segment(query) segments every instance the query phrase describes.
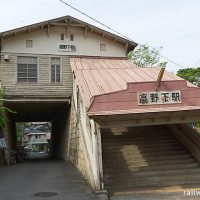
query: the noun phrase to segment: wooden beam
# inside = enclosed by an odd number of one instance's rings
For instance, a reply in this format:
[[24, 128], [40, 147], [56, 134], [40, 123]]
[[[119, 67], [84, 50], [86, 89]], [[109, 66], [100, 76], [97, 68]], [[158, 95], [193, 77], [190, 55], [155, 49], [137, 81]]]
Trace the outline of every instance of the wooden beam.
[[67, 24], [65, 28], [66, 30], [66, 37], [68, 37], [68, 26]]
[[1, 37], [0, 44], [0, 50], [3, 50], [3, 41], [4, 43], [3, 37]]
[[155, 88], [156, 92], [159, 88], [164, 74], [165, 70], [165, 68], [161, 68], [161, 69], [158, 76], [156, 83], [156, 90]]
[[90, 32], [93, 32], [93, 29], [91, 27]]
[[65, 26], [69, 24], [67, 23], [51, 23], [51, 25], [58, 26]]
[[49, 38], [50, 35], [50, 25], [48, 25], [47, 28], [47, 34]]
[[84, 36], [86, 39], [87, 35], [87, 27], [85, 27]]
[[128, 49], [128, 45], [130, 44], [126, 43], [125, 45], [125, 49], [127, 52]]
[[70, 19], [65, 19], [64, 21], [68, 24], [69, 24], [73, 21]]
[[84, 25], [78, 24], [74, 24], [73, 23], [69, 24], [70, 26], [77, 27], [87, 27]]
[[113, 42], [116, 42], [118, 40], [115, 38], [113, 38]]
[[133, 126], [137, 126], [154, 125], [168, 124], [183, 123], [190, 122], [200, 120], [200, 115], [196, 115], [192, 116], [188, 116], [184, 117], [184, 118], [180, 116], [181, 117], [170, 117], [170, 121], [168, 117], [161, 117], [157, 118], [154, 120], [151, 119], [153, 118], [140, 119], [138, 124], [138, 119], [128, 120], [119, 120], [113, 121], [115, 120], [105, 121], [96, 121], [102, 129], [103, 128], [113, 128]]

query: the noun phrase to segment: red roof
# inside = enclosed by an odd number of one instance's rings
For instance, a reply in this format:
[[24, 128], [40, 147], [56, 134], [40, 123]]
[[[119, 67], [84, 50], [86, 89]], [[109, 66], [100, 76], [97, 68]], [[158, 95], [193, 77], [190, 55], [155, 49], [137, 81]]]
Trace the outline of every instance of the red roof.
[[[133, 108], [125, 106], [122, 110], [119, 106], [123, 105], [119, 103], [113, 103], [118, 101], [117, 99], [113, 100], [112, 98], [119, 98], [111, 95], [116, 94], [126, 90], [127, 92], [129, 84], [137, 85], [137, 89], [143, 84], [148, 84], [154, 85], [158, 77], [160, 70], [158, 67], [142, 68], [137, 67], [127, 59], [113, 58], [91, 58], [83, 57], [77, 58], [70, 58], [70, 63], [73, 71], [76, 77], [76, 81], [79, 87], [83, 101], [90, 115], [106, 114], [127, 113], [134, 112], [134, 109], [138, 109], [143, 113], [142, 109], [148, 109], [141, 106], [139, 108], [133, 107]], [[182, 89], [176, 86], [185, 87], [189, 87], [197, 89], [196, 86], [186, 82], [186, 81], [170, 72], [165, 71], [162, 81], [162, 83], [167, 83], [171, 84], [173, 81], [173, 87], [176, 89]], [[109, 100], [112, 104], [108, 107], [101, 105], [108, 103]], [[97, 98], [104, 98], [103, 103], [101, 101], [97, 102]], [[98, 103], [98, 109], [94, 109], [94, 105], [93, 104]], [[143, 85], [143, 90], [150, 86]], [[185, 104], [184, 106], [194, 106]], [[129, 101], [128, 98], [125, 100], [122, 101]], [[137, 114], [139, 110], [135, 110]], [[172, 105], [175, 107], [178, 105]], [[186, 84], [186, 86], [183, 85]]]
[[[85, 58], [70, 58], [70, 63], [73, 70], [76, 76], [76, 80], [78, 85], [82, 92], [82, 96], [86, 104], [86, 108], [90, 106], [91, 100], [95, 95], [99, 95], [118, 91], [127, 89], [127, 83], [136, 83], [141, 82], [156, 81], [160, 70], [160, 68], [139, 68], [137, 67], [127, 59], [115, 59]], [[165, 72], [164, 75], [163, 80], [183, 80], [183, 79], [168, 72]]]

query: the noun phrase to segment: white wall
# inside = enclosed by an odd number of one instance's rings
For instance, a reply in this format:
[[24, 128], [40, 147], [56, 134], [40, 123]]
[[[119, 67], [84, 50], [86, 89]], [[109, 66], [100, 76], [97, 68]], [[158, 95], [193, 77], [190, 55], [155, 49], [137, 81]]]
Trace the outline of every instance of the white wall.
[[[116, 42], [114, 42], [96, 34], [88, 31], [85, 38], [85, 31], [79, 28], [69, 27], [66, 32], [66, 28], [56, 27], [51, 27], [49, 33], [49, 37], [46, 29], [22, 35], [17, 36], [17, 35], [11, 38], [4, 40], [2, 52], [23, 53], [46, 54], [72, 55], [98, 56], [122, 57], [126, 56], [125, 46]], [[59, 50], [59, 47], [61, 44], [66, 45], [76, 45], [76, 52], [64, 52]], [[26, 40], [33, 40], [33, 48], [26, 48]], [[100, 43], [106, 43], [106, 51], [100, 51]], [[70, 41], [69, 37], [70, 33], [74, 35], [74, 41]], [[63, 32], [65, 35], [65, 40], [62, 41], [60, 36]]]

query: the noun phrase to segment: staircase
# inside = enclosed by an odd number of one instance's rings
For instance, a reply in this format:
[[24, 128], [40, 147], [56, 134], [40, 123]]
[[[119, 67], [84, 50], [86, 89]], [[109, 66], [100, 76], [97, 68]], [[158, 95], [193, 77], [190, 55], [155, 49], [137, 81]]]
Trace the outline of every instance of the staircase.
[[192, 156], [178, 141], [164, 125], [162, 126], [147, 126], [124, 129], [106, 129], [102, 130], [102, 152], [103, 160], [104, 180], [105, 188], [110, 192], [118, 192], [149, 189], [162, 189], [176, 187], [184, 187], [197, 185], [200, 181], [200, 165]]

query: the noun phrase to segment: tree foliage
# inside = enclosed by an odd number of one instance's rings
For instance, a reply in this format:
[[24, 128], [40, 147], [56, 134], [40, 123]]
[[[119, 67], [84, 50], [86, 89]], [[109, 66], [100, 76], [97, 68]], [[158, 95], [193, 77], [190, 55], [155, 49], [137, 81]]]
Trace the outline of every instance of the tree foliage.
[[163, 47], [159, 47], [158, 49], [154, 48], [150, 48], [147, 44], [143, 44], [145, 45], [140, 45], [134, 50], [129, 53], [128, 58], [133, 61], [134, 65], [135, 64], [139, 67], [166, 67], [167, 63], [166, 61], [162, 61], [160, 55], [160, 51], [161, 51]]
[[3, 100], [4, 102], [3, 98], [4, 100], [4, 92], [1, 88], [0, 93], [0, 129], [2, 129], [4, 127], [5, 123], [4, 115], [5, 109], [3, 106]]
[[6, 112], [15, 113], [17, 113], [8, 108], [4, 106], [4, 103], [5, 93], [3, 89], [0, 89], [0, 129], [4, 128], [5, 124], [5, 118], [4, 113]]
[[196, 67], [198, 68], [190, 68], [180, 69], [177, 71], [177, 75], [182, 78], [187, 80], [195, 85], [199, 86], [200, 88], [200, 67]]

